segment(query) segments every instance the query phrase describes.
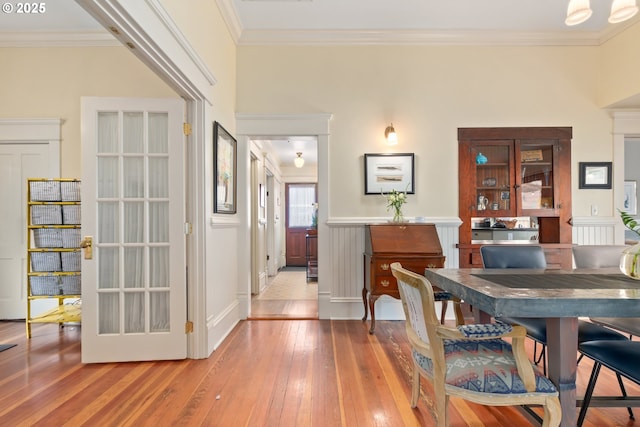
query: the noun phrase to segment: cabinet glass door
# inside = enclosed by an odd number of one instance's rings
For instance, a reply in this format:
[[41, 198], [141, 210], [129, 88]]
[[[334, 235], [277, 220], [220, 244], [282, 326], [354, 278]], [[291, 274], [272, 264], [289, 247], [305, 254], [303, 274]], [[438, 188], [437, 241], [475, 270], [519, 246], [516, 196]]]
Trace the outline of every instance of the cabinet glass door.
[[521, 183], [520, 200], [520, 209], [527, 210], [553, 209], [555, 205], [554, 200], [554, 154], [553, 145], [531, 144], [521, 144], [520, 149], [520, 163], [519, 174]]
[[475, 207], [477, 212], [481, 215], [485, 215], [489, 213], [484, 211], [495, 212], [502, 211], [502, 215], [511, 210], [511, 200], [512, 176], [510, 166], [513, 155], [511, 149], [512, 145], [497, 145], [482, 145], [476, 147], [476, 202]]

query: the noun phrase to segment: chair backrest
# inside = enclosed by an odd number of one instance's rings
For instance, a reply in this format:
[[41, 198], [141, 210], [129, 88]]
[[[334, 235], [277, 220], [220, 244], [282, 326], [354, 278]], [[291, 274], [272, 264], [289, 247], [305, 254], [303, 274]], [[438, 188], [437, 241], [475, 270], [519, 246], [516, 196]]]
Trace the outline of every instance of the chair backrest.
[[547, 266], [546, 259], [542, 247], [538, 245], [517, 245], [506, 244], [502, 245], [486, 245], [480, 247], [481, 256], [484, 268], [518, 268], [545, 269]]
[[399, 290], [407, 324], [407, 329], [411, 329], [424, 343], [432, 342], [429, 338], [430, 333], [435, 333], [435, 328], [441, 324], [436, 315], [433, 288], [426, 278], [403, 268], [400, 263], [396, 262], [391, 264], [391, 270], [394, 277], [396, 278]]
[[624, 245], [579, 245], [572, 248], [574, 260], [576, 268], [597, 268], [618, 267], [620, 264], [620, 259], [623, 251], [629, 247]]

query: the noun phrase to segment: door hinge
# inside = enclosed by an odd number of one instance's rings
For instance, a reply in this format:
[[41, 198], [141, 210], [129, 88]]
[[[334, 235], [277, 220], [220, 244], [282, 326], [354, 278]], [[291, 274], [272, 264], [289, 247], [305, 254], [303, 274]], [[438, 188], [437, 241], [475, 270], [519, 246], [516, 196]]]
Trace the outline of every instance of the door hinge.
[[189, 333], [193, 333], [193, 322], [191, 321], [187, 321], [185, 324], [185, 334]]
[[192, 233], [192, 224], [189, 222], [185, 222], [184, 225], [184, 234], [187, 235], [191, 235]]
[[184, 123], [183, 126], [183, 131], [185, 136], [190, 136], [192, 132], [192, 128], [190, 123]]

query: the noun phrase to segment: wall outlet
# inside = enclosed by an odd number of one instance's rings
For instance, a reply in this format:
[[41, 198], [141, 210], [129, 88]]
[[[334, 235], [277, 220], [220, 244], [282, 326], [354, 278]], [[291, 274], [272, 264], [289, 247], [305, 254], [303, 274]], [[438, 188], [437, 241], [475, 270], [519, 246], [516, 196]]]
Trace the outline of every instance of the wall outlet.
[[598, 206], [596, 205], [591, 205], [591, 216], [597, 216], [598, 214]]

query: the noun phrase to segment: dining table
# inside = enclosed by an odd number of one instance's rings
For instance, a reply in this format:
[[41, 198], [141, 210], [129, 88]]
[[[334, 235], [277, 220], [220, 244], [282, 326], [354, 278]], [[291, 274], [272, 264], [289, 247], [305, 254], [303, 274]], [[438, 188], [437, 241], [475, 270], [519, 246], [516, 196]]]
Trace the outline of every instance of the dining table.
[[562, 410], [561, 427], [575, 427], [577, 420], [577, 407], [582, 402], [577, 398], [576, 387], [578, 333], [578, 317], [640, 317], [640, 281], [628, 278], [617, 269], [536, 270], [524, 269], [428, 269], [423, 273], [432, 285], [449, 292], [472, 306], [476, 322], [487, 323], [498, 317], [524, 317], [545, 318], [547, 326], [547, 374], [557, 387]]

